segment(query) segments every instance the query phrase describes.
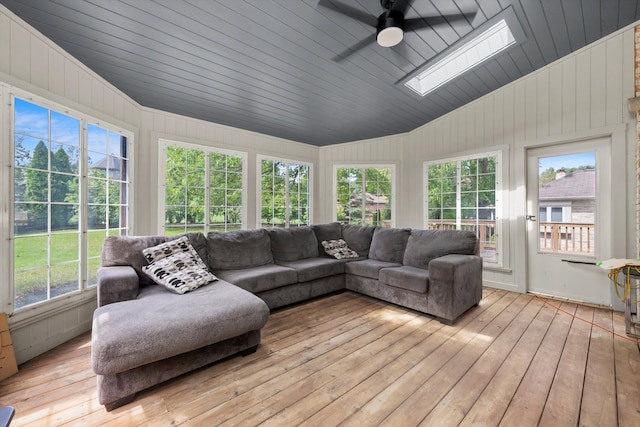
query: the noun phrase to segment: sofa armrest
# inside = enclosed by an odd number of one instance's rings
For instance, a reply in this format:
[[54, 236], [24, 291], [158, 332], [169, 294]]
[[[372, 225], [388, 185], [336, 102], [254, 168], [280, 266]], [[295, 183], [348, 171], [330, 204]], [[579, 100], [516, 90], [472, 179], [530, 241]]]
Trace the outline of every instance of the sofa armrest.
[[99, 267], [98, 272], [97, 291], [99, 307], [116, 302], [134, 299], [137, 297], [139, 289], [139, 278], [133, 267], [129, 266], [112, 266], [108, 267]]
[[461, 314], [471, 307], [479, 303], [482, 297], [482, 280], [483, 266], [482, 257], [475, 255], [468, 255], [450, 254], [431, 260], [428, 265], [429, 278], [428, 299], [428, 308], [430, 313], [448, 322], [452, 322]]

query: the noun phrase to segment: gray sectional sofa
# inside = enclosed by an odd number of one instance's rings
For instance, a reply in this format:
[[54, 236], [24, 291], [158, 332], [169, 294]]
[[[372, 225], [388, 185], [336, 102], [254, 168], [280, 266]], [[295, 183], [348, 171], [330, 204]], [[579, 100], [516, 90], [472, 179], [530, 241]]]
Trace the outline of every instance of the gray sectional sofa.
[[[260, 330], [267, 322], [269, 310], [323, 295], [347, 289], [435, 316], [442, 322], [450, 324], [465, 311], [478, 304], [482, 296], [482, 260], [478, 253], [478, 242], [474, 233], [463, 231], [365, 227], [333, 223], [286, 229], [264, 229], [188, 234], [188, 240], [209, 269], [219, 280], [181, 295], [154, 284], [141, 270], [148, 262], [141, 253], [145, 249], [176, 238], [160, 236], [112, 236], [105, 239], [102, 252], [102, 266], [98, 273], [98, 308], [94, 314], [92, 337], [92, 366], [97, 375], [99, 402], [110, 410], [133, 400], [136, 392], [207, 364], [237, 353], [247, 354], [255, 350], [260, 340]], [[325, 253], [323, 242], [343, 240], [357, 254], [357, 258], [336, 259]]]

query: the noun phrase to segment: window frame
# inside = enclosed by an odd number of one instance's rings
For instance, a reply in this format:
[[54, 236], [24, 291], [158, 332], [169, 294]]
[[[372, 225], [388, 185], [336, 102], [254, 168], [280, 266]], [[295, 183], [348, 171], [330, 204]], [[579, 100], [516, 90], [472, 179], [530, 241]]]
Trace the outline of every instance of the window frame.
[[[306, 226], [313, 224], [313, 164], [308, 162], [296, 160], [288, 159], [265, 155], [256, 155], [256, 224], [257, 228], [269, 228], [263, 226], [262, 219], [262, 165], [263, 161], [268, 161], [284, 163], [287, 172], [285, 176], [288, 180], [288, 173], [290, 165], [304, 166], [308, 167], [307, 186], [308, 191], [307, 196], [307, 208], [308, 218]], [[285, 222], [283, 228], [290, 228], [290, 198], [289, 187], [287, 184], [285, 198]]]
[[203, 207], [205, 211], [204, 235], [210, 230], [210, 220], [209, 216], [210, 206], [210, 172], [209, 155], [212, 153], [236, 156], [242, 158], [242, 221], [240, 229], [247, 229], [247, 215], [248, 209], [247, 204], [248, 198], [247, 193], [248, 183], [248, 153], [240, 151], [226, 149], [205, 145], [163, 138], [159, 138], [158, 171], [158, 233], [164, 236], [166, 231], [165, 222], [166, 196], [166, 165], [167, 157], [166, 155], [167, 147], [174, 146], [185, 149], [201, 151], [205, 153], [205, 195], [204, 199], [205, 203]]
[[[332, 203], [332, 215], [333, 221], [338, 221], [337, 216], [338, 186], [338, 169], [380, 169], [387, 168], [391, 170], [391, 209], [390, 207], [391, 217], [390, 227], [396, 227], [396, 220], [397, 190], [397, 165], [394, 163], [334, 163], [332, 168], [333, 194], [333, 199], [336, 203]], [[366, 179], [364, 185], [366, 190]]]
[[[496, 254], [495, 261], [483, 260], [483, 267], [492, 269], [509, 271], [508, 260], [508, 243], [507, 228], [504, 223], [508, 215], [506, 211], [508, 204], [508, 186], [504, 179], [507, 174], [508, 167], [507, 162], [508, 157], [506, 148], [469, 153], [465, 155], [428, 160], [423, 162], [422, 182], [423, 188], [423, 211], [422, 216], [424, 230], [429, 228], [429, 220], [428, 216], [429, 210], [428, 170], [431, 165], [457, 162], [456, 202], [458, 213], [461, 208], [461, 200], [460, 163], [464, 161], [492, 157], [496, 157], [495, 166], [495, 228]], [[461, 218], [457, 215], [455, 223], [459, 224]]]
[[[75, 290], [15, 309], [15, 252], [14, 248], [15, 234], [15, 189], [13, 185], [7, 186], [6, 182], [1, 184], [6, 188], [6, 205], [11, 207], [1, 218], [3, 227], [1, 248], [8, 255], [0, 264], [3, 268], [0, 277], [7, 285], [7, 292], [0, 296], [0, 301], [5, 312], [12, 317], [12, 325], [19, 327], [41, 317], [64, 312], [71, 308], [84, 305], [87, 301], [96, 299], [97, 285], [89, 283], [90, 273], [90, 260], [96, 258], [89, 255], [88, 233], [97, 230], [89, 228], [88, 217], [88, 151], [89, 126], [93, 125], [125, 137], [127, 142], [127, 178], [123, 182], [127, 184], [126, 225], [123, 229], [129, 234], [134, 227], [134, 161], [135, 133], [130, 129], [104, 122], [88, 114], [67, 107], [58, 103], [15, 88], [3, 86], [3, 91], [10, 100], [7, 112], [2, 111], [4, 119], [8, 118], [7, 129], [8, 143], [0, 152], [8, 160], [3, 177], [11, 182], [15, 182], [15, 112], [16, 98], [54, 112], [77, 119], [80, 124], [80, 131], [78, 152], [79, 162], [77, 175], [79, 179], [79, 214], [82, 219], [78, 227], [79, 241], [78, 277], [79, 287]], [[110, 230], [105, 228], [105, 237]], [[45, 235], [50, 236], [51, 229]], [[51, 245], [50, 238], [47, 247]]]

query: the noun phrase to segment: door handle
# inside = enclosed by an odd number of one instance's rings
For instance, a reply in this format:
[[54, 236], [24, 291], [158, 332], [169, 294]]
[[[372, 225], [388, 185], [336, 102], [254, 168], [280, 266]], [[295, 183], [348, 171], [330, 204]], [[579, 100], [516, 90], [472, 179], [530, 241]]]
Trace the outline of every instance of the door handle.
[[526, 220], [531, 221], [536, 221], [536, 216], [534, 215], [527, 215], [526, 218]]

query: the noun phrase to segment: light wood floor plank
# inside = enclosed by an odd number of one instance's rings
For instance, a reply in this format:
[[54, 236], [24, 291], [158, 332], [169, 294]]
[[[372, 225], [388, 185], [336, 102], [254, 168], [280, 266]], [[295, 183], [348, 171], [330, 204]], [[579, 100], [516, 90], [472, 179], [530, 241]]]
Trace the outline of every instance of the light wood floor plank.
[[[294, 426], [374, 426], [498, 426], [552, 425], [557, 426], [640, 426], [640, 351], [637, 343], [590, 325], [589, 320], [624, 335], [623, 313], [568, 303], [548, 302], [532, 296], [485, 288], [480, 305], [464, 314], [453, 326], [444, 325], [429, 316], [350, 292], [330, 296], [274, 311], [263, 331], [262, 343], [257, 352], [247, 357], [231, 357], [139, 393], [134, 402], [108, 413], [98, 404], [95, 377], [90, 366], [90, 333], [84, 334], [20, 366], [19, 373], [0, 383], [0, 405], [14, 405], [17, 411], [12, 426]], [[558, 311], [548, 303], [552, 303], [570, 313]], [[574, 319], [573, 313], [588, 321]]]
[[518, 298], [516, 294], [507, 293], [491, 306], [491, 309], [484, 312], [473, 322], [469, 324], [448, 339], [434, 351], [413, 367], [395, 382], [366, 404], [358, 411], [344, 421], [344, 425], [378, 425], [386, 418], [427, 380], [437, 373], [439, 369], [461, 351], [465, 349], [468, 343], [472, 341], [480, 331], [506, 308]]
[[[615, 362], [613, 344], [613, 335], [609, 332], [594, 326], [591, 333], [584, 384], [580, 418], [580, 425], [586, 427], [595, 427], [613, 425], [617, 425], [616, 388], [615, 371]], [[613, 331], [612, 312], [599, 309], [594, 312], [594, 323]]]
[[515, 318], [504, 331], [494, 338], [490, 338], [489, 346], [475, 364], [465, 372], [463, 376], [451, 390], [426, 417], [421, 424], [425, 426], [434, 425], [439, 422], [445, 425], [456, 425], [460, 423], [493, 378], [523, 334], [540, 311], [543, 305], [541, 302], [526, 298], [527, 305]]
[[557, 311], [545, 304], [517, 342], [515, 346], [460, 424], [462, 426], [495, 426], [499, 424], [534, 357], [554, 318]]
[[640, 425], [640, 361], [637, 356], [638, 352], [638, 344], [625, 339], [625, 326], [623, 313], [613, 313], [614, 331], [622, 337], [614, 336], [614, 346], [616, 377], [616, 389], [618, 413], [618, 422], [620, 426], [635, 426]]
[[583, 381], [575, 381], [584, 379], [585, 374], [591, 329], [591, 324], [580, 320], [576, 317], [592, 322], [594, 309], [592, 307], [578, 306], [576, 312], [576, 316], [573, 320], [570, 329], [542, 415], [540, 422], [540, 426], [578, 425], [583, 387]]
[[448, 339], [478, 317], [483, 312], [489, 309], [499, 298], [503, 294], [487, 292], [479, 307], [468, 312], [458, 320], [454, 326], [445, 326], [438, 322], [432, 321], [422, 330], [424, 337], [422, 341], [389, 364], [383, 367], [371, 376], [309, 418], [302, 425], [312, 426], [337, 425], [356, 412], [365, 404], [391, 385], [427, 356], [434, 351]]

